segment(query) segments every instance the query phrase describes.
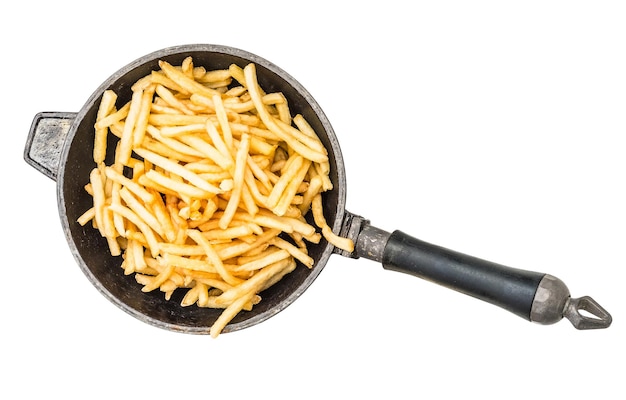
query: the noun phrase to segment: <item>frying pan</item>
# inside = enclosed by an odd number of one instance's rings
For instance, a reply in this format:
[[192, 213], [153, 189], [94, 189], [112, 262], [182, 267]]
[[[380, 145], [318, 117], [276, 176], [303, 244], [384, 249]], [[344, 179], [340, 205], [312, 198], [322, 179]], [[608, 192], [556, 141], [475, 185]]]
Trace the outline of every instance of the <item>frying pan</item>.
[[[318, 134], [328, 151], [331, 167], [330, 177], [335, 189], [325, 193], [324, 214], [333, 231], [354, 241], [356, 249], [351, 253], [337, 249], [323, 239], [318, 245], [311, 245], [309, 251], [315, 262], [312, 270], [301, 266], [261, 294], [264, 299], [250, 311], [242, 311], [224, 328], [223, 333], [240, 330], [264, 321], [286, 308], [312, 284], [333, 254], [356, 258], [362, 257], [380, 262], [385, 269], [399, 271], [428, 280], [496, 305], [532, 322], [551, 325], [565, 317], [578, 329], [607, 328], [612, 322], [611, 315], [590, 297], [572, 298], [565, 283], [549, 274], [512, 268], [483, 260], [416, 239], [400, 231], [388, 232], [371, 225], [367, 219], [345, 210], [346, 180], [343, 160], [338, 140], [329, 121], [318, 104], [301, 84], [287, 73], [267, 60], [243, 50], [219, 45], [194, 44], [165, 48], [144, 56], [130, 63], [112, 75], [97, 88], [78, 113], [42, 112], [35, 116], [25, 145], [24, 158], [27, 163], [57, 182], [57, 201], [62, 227], [72, 254], [89, 281], [107, 298], [124, 311], [142, 321], [164, 329], [193, 334], [207, 334], [222, 310], [181, 306], [182, 291], [176, 291], [169, 301], [158, 291], [144, 293], [133, 277], [124, 275], [119, 258], [110, 256], [106, 240], [91, 226], [81, 226], [75, 220], [92, 205], [91, 197], [83, 190], [92, 169], [93, 129], [100, 98], [104, 90], [111, 89], [118, 93], [118, 107], [131, 99], [131, 84], [158, 68], [159, 59], [178, 66], [187, 56], [192, 56], [195, 64], [211, 69], [223, 69], [234, 63], [242, 67], [251, 62], [256, 64], [259, 83], [267, 92], [280, 91], [285, 95], [293, 112], [302, 114]], [[111, 162], [112, 154], [108, 154], [107, 164]]]

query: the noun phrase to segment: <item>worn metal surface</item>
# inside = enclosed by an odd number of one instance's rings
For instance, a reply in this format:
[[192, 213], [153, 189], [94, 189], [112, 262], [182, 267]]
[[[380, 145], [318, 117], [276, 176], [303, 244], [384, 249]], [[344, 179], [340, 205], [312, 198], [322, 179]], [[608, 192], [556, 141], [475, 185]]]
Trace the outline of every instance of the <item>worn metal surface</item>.
[[[571, 298], [569, 290], [563, 281], [551, 275], [546, 274], [539, 284], [532, 306], [530, 317], [531, 321], [543, 324], [553, 324], [566, 317], [576, 329], [596, 329], [609, 327], [612, 322], [612, 318], [609, 313], [590, 297], [586, 296], [579, 298]], [[588, 312], [590, 315], [584, 315], [579, 312], [582, 310]]]
[[[588, 296], [583, 296], [582, 298], [571, 298], [564, 311], [564, 315], [573, 325], [576, 329], [600, 329], [609, 327], [612, 322], [612, 318], [610, 314], [593, 299]], [[590, 315], [583, 315], [580, 311], [586, 311]]]
[[35, 116], [31, 125], [24, 152], [24, 158], [26, 162], [50, 178], [56, 181], [61, 152], [68, 133], [77, 113], [59, 112], [42, 112]]
[[533, 301], [530, 316], [530, 320], [541, 324], [551, 324], [560, 321], [563, 317], [563, 313], [566, 305], [570, 297], [570, 293], [566, 285], [559, 279], [551, 275], [546, 274], [539, 284]]
[[356, 241], [356, 252], [359, 256], [382, 263], [385, 247], [390, 237], [390, 233], [375, 227], [367, 223], [363, 227]]

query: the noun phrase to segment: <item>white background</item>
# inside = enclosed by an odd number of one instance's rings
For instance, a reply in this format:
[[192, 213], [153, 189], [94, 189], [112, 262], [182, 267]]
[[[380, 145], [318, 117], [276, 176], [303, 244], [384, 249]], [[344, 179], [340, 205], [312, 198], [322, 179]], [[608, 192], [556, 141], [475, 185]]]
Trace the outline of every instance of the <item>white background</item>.
[[[273, 398], [347, 398], [624, 399], [625, 335], [626, 161], [624, 139], [626, 132], [626, 6], [620, 1], [496, 1], [378, 2], [192, 1], [3, 2], [1, 26], [2, 232], [0, 398]], [[174, 333], [149, 326], [120, 311], [89, 284], [69, 252], [58, 217], [55, 183], [27, 165], [21, 156], [32, 119], [39, 111], [78, 111], [101, 82], [132, 60], [163, 47], [191, 43], [214, 43], [242, 48], [272, 61], [300, 81], [320, 103], [336, 131], [345, 159], [348, 182], [347, 208], [386, 230], [400, 229], [422, 239], [503, 264], [551, 273], [567, 283], [574, 297], [590, 295], [610, 311], [615, 321], [608, 330], [578, 331], [566, 321], [547, 327], [530, 323], [496, 307], [412, 277], [385, 270], [374, 262], [332, 256], [324, 271], [304, 295], [283, 312], [258, 326], [217, 338]]]

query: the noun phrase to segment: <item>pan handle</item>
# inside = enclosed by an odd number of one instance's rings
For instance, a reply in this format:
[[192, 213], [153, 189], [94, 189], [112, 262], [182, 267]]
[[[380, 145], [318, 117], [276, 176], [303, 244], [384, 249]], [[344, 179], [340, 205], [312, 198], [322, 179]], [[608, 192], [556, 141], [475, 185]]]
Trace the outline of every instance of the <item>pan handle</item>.
[[368, 221], [352, 216], [352, 228], [358, 226], [353, 257], [362, 257], [381, 262], [385, 269], [409, 274], [430, 281], [501, 307], [525, 319], [542, 324], [553, 324], [565, 317], [578, 329], [596, 329], [609, 327], [612, 321], [611, 315], [590, 297], [572, 298], [566, 285], [559, 279], [549, 274], [512, 268], [467, 255], [414, 238], [401, 231], [389, 233], [370, 225]]
[[51, 179], [56, 181], [61, 152], [67, 135], [77, 114], [65, 112], [41, 112], [35, 116], [31, 125], [24, 152], [24, 158], [27, 163]]

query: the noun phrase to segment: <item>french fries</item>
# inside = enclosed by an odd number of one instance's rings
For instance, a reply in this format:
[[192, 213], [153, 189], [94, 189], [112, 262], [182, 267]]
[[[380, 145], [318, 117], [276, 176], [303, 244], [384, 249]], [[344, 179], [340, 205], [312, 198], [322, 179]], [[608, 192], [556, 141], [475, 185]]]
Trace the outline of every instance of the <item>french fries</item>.
[[[111, 254], [122, 257], [121, 267], [126, 275], [133, 274], [144, 292], [160, 290], [168, 300], [175, 290], [186, 290], [181, 305], [223, 309], [210, 331], [215, 338], [240, 311], [252, 309], [261, 299], [261, 292], [295, 269], [298, 263], [307, 268], [313, 268], [314, 260], [308, 253], [307, 243], [319, 243], [321, 236], [335, 246], [350, 251], [354, 248], [353, 242], [332, 232], [322, 213], [322, 192], [332, 189], [327, 151], [314, 131], [301, 115], [291, 116], [286, 97], [281, 93], [266, 93], [258, 84], [255, 65], [210, 71], [194, 64], [190, 56], [178, 67], [161, 60], [160, 69], [138, 80], [132, 87], [132, 99], [125, 104], [116, 104], [119, 95], [108, 89], [103, 94], [94, 127], [94, 167], [85, 188], [93, 198], [93, 206], [77, 219], [81, 225], [92, 224], [107, 241]], [[109, 133], [118, 138], [113, 164], [104, 165]], [[313, 215], [313, 226], [304, 217], [311, 211]]]

